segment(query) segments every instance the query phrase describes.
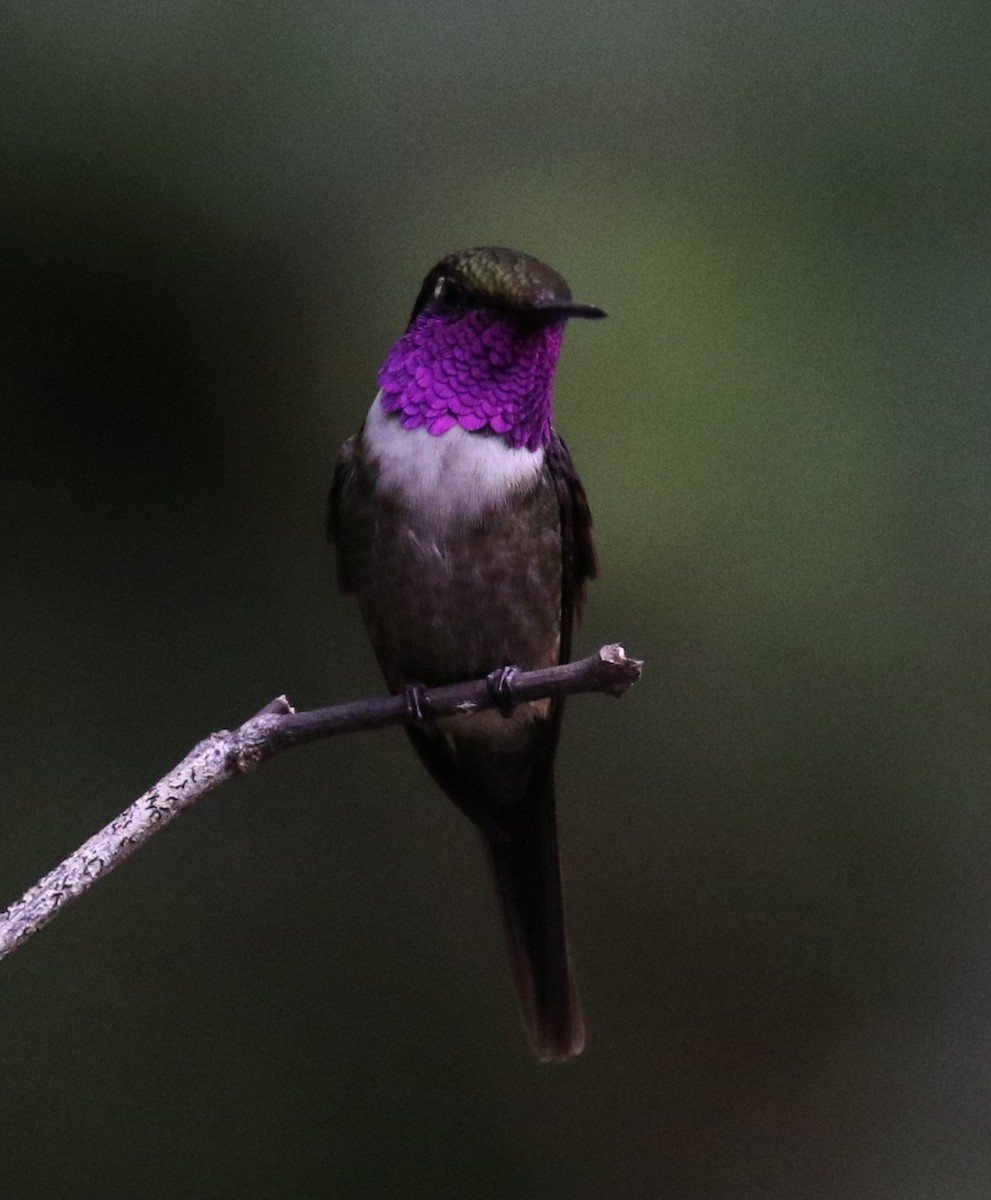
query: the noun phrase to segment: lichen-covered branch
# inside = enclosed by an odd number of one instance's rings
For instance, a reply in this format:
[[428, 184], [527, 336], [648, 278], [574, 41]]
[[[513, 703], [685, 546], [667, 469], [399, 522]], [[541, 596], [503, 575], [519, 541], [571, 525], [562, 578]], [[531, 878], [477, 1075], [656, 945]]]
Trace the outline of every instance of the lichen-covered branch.
[[[35, 885], [0, 916], [0, 959], [46, 925], [69, 901], [74, 900], [203, 795], [288, 747], [335, 735], [484, 709], [508, 701], [505, 688], [501, 693], [486, 679], [417, 692], [417, 713], [406, 696], [378, 697], [306, 712], [295, 712], [285, 697], [279, 697], [238, 728], [214, 733], [201, 742], [169, 773]], [[509, 701], [515, 703], [556, 695], [593, 691], [620, 696], [640, 677], [642, 663], [627, 656], [621, 645], [609, 645], [579, 662], [514, 675], [509, 690]]]

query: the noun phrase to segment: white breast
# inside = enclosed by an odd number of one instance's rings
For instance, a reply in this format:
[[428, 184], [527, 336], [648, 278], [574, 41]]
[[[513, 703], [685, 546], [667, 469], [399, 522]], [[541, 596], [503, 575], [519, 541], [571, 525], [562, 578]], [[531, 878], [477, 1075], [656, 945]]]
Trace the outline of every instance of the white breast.
[[363, 436], [368, 457], [379, 469], [378, 487], [405, 503], [422, 522], [438, 529], [469, 520], [487, 510], [504, 504], [514, 492], [527, 490], [534, 483], [544, 464], [544, 451], [509, 447], [501, 437], [468, 431], [457, 425], [439, 436], [433, 436], [422, 426], [412, 430], [403, 428], [400, 414], [385, 412], [380, 403], [381, 391], [373, 402], [366, 419]]

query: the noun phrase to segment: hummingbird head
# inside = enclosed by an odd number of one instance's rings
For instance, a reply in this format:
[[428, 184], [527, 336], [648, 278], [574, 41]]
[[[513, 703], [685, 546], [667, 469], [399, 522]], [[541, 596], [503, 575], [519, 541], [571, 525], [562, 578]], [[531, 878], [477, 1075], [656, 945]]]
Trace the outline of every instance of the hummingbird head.
[[565, 279], [553, 269], [530, 255], [500, 247], [479, 247], [448, 255], [430, 270], [421, 288], [405, 333], [393, 346], [380, 372], [383, 409], [397, 413], [405, 428], [424, 427], [436, 437], [457, 425], [468, 431], [501, 436], [512, 446], [536, 450], [550, 441], [553, 379], [565, 323], [571, 317], [600, 318], [606, 315], [601, 309], [574, 301]]
[[531, 255], [501, 247], [478, 247], [448, 255], [432, 268], [424, 281], [413, 310], [410, 325], [427, 307], [444, 308], [471, 306], [501, 310], [536, 325], [548, 324], [574, 317], [603, 318], [607, 314], [600, 308], [575, 302], [568, 284], [557, 271]]

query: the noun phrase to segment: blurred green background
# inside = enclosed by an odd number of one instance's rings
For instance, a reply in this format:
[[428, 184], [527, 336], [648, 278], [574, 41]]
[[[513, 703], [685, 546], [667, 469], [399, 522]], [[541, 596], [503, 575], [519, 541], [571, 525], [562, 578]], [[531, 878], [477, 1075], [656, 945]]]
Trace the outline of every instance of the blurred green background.
[[158, 777], [209, 730], [238, 722], [282, 690], [303, 708], [381, 690], [353, 605], [336, 595], [321, 522], [335, 448], [363, 419], [386, 348], [403, 327], [422, 275], [443, 252], [480, 242], [515, 245], [548, 260], [611, 319], [567, 334], [556, 412], [592, 499], [603, 566], [576, 649], [618, 639], [649, 662], [645, 681], [621, 703], [586, 697], [572, 703], [561, 755], [562, 822], [573, 950], [591, 1035], [585, 1056], [563, 1067], [537, 1065], [521, 1031], [487, 879], [471, 828], [433, 789], [397, 730], [301, 749], [209, 798], [0, 967], [0, 1195], [38, 1197], [888, 1198], [984, 1198], [991, 1193], [991, 820], [989, 816], [989, 164], [986, 6], [942, 3], [570, 4], [45, 3], [8, 0], [0, 16], [0, 664], [0, 882], [9, 901]]

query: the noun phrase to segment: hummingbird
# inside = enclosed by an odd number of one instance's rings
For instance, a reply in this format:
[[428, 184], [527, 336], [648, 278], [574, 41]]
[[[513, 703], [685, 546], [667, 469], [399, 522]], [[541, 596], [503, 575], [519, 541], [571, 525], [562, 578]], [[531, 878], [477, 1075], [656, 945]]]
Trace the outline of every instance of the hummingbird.
[[603, 309], [576, 302], [562, 275], [529, 254], [501, 247], [477, 247], [445, 256], [425, 277], [404, 334], [393, 344], [378, 375], [379, 389], [359, 432], [341, 447], [330, 496], [328, 533], [336, 549], [339, 588], [354, 595], [389, 690], [406, 694], [416, 714], [418, 690], [488, 676], [501, 705], [480, 712], [406, 724], [414, 749], [439, 787], [476, 826], [491, 866], [520, 1003], [539, 1058], [560, 1061], [582, 1052], [585, 1027], [573, 984], [565, 935], [553, 772], [563, 708], [562, 697], [512, 704], [512, 673], [569, 662], [573, 629], [581, 614], [586, 582], [598, 574], [588, 501], [566, 446], [551, 425], [553, 382], [564, 329], [570, 318], [604, 318]]

